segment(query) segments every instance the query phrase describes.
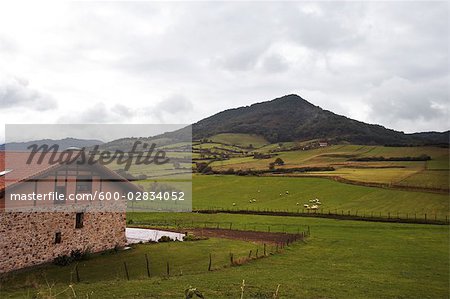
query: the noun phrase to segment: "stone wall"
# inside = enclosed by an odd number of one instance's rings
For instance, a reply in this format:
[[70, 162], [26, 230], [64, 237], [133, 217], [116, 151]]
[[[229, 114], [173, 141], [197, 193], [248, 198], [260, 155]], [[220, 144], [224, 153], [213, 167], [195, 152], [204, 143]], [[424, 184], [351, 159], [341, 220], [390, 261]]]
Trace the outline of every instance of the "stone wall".
[[[7, 272], [51, 261], [59, 255], [70, 254], [71, 250], [78, 249], [84, 250], [89, 248], [93, 253], [113, 248], [117, 246], [124, 246], [126, 242], [125, 232], [126, 224], [126, 213], [110, 212], [84, 212], [82, 228], [75, 228], [76, 218], [76, 212], [0, 212], [0, 273]], [[61, 232], [61, 243], [55, 245], [55, 236], [57, 232]]]

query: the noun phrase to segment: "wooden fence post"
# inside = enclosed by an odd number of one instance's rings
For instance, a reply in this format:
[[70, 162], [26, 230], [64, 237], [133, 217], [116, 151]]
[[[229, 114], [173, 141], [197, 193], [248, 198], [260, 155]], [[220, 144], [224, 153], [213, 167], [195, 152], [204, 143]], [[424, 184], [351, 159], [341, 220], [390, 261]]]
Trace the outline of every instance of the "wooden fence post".
[[149, 262], [147, 254], [145, 254], [146, 264], [147, 274], [149, 278], [150, 276], [150, 269]]
[[129, 279], [129, 274], [126, 262], [125, 261], [123, 262], [124, 264], [125, 271], [126, 275], [128, 281]]
[[212, 261], [212, 257], [210, 252], [209, 257], [209, 262], [208, 271], [211, 271]]
[[78, 263], [75, 267], [76, 277], [78, 284], [80, 282], [80, 278], [78, 268]]
[[252, 250], [250, 250], [249, 253], [248, 258], [251, 258]]
[[266, 244], [264, 242], [264, 256], [266, 256]]
[[169, 261], [167, 261], [166, 264], [166, 268], [167, 276], [170, 276], [170, 268]]

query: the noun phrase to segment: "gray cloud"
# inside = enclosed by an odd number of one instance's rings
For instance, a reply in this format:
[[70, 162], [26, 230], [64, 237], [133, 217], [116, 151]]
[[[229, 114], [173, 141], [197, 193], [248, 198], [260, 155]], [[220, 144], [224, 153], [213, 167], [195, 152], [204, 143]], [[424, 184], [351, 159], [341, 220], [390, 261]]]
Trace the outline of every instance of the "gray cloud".
[[[51, 25], [52, 17], [30, 20], [18, 13], [11, 22], [18, 21], [12, 32], [3, 32], [0, 25], [0, 36], [8, 36], [8, 51], [15, 59], [0, 57], [0, 67], [11, 74], [18, 70], [27, 77], [38, 76], [60, 105], [58, 114], [74, 121], [103, 122], [151, 121], [170, 122], [193, 122], [224, 109], [245, 105], [291, 93], [297, 93], [321, 107], [367, 122], [376, 122], [395, 129], [407, 131], [449, 129], [447, 120], [449, 105], [448, 95], [449, 15], [449, 4], [441, 2], [290, 2], [161, 3], [147, 2], [127, 3], [123, 2], [93, 3], [75, 2], [69, 4], [66, 10], [54, 13], [64, 15], [57, 27]], [[43, 93], [31, 96], [29, 91], [16, 93], [9, 91], [6, 101], [4, 82], [0, 88], [1, 107], [50, 107], [35, 103], [45, 102]], [[13, 90], [31, 90], [30, 86], [15, 82]], [[103, 106], [92, 104], [92, 99], [109, 99]], [[34, 15], [53, 13], [44, 7]], [[32, 21], [36, 26], [17, 27]], [[20, 113], [14, 116], [18, 119], [24, 117]], [[72, 111], [82, 110], [76, 116]], [[36, 98], [40, 100], [22, 100]]]
[[122, 105], [118, 105], [108, 106], [102, 102], [98, 102], [81, 110], [75, 110], [65, 114], [57, 120], [57, 123], [66, 124], [96, 124], [119, 123], [127, 123], [135, 113], [129, 107]]
[[11, 77], [0, 80], [0, 109], [15, 108], [28, 109], [42, 111], [53, 109], [57, 107], [57, 102], [50, 96], [35, 89], [30, 87], [27, 79], [15, 77]]
[[184, 113], [189, 112], [193, 110], [193, 106], [192, 102], [188, 99], [181, 95], [172, 95], [159, 102], [155, 107], [151, 107], [151, 110], [152, 109], [158, 113], [162, 112], [165, 113], [174, 114], [182, 112]]
[[[375, 120], [395, 124], [400, 122], [420, 120], [421, 121], [433, 121], [443, 128], [447, 123], [449, 118], [448, 109], [448, 94], [444, 91], [448, 81], [442, 81], [432, 82], [425, 84], [418, 82], [412, 82], [403, 78], [395, 77], [384, 82], [370, 92], [368, 101], [370, 104], [371, 110], [370, 117]], [[426, 90], [423, 85], [431, 88]]]

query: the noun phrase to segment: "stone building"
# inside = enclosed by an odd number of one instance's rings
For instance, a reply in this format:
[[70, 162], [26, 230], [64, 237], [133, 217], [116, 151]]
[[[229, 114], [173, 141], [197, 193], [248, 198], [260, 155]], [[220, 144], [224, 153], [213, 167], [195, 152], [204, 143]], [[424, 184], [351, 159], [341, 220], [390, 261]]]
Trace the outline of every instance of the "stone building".
[[[59, 255], [69, 255], [72, 250], [88, 250], [92, 252], [98, 252], [126, 244], [125, 230], [126, 226], [126, 193], [141, 191], [138, 187], [101, 164], [90, 165], [64, 164], [51, 165], [47, 163], [29, 165], [25, 163], [24, 153], [7, 153], [8, 167], [13, 166], [12, 169], [5, 169], [5, 153], [0, 151], [0, 273], [3, 273], [51, 261]], [[25, 200], [9, 201], [12, 193], [24, 196], [35, 194], [52, 194], [75, 195], [116, 194], [120, 199], [107, 202], [96, 199], [90, 200], [46, 200]]]

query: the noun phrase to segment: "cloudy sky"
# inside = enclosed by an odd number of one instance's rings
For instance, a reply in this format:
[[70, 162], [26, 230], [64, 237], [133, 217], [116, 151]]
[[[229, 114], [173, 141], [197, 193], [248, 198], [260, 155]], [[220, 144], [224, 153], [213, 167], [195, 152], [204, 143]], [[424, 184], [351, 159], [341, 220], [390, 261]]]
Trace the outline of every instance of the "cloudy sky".
[[[26, 3], [15, 1], [1, 1], [0, 7], [0, 124], [14, 123], [192, 123], [224, 109], [247, 105], [294, 93], [323, 108], [360, 120], [408, 132], [449, 129], [449, 4], [445, 2], [379, 2], [369, 3], [347, 2], [287, 2], [283, 3], [255, 2], [202, 3], [102, 2], [95, 3], [77, 2]], [[0, 142], [5, 134], [1, 128]]]

